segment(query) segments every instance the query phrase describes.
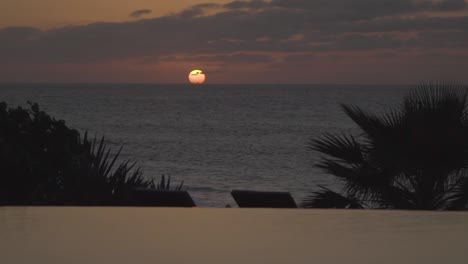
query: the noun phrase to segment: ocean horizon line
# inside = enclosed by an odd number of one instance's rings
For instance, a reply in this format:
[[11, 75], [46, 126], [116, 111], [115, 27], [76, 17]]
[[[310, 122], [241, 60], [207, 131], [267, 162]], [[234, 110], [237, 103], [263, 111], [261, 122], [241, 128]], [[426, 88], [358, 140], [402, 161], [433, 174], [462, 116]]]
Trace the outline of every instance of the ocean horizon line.
[[321, 85], [326, 86], [415, 86], [419, 83], [397, 83], [393, 84], [389, 83], [213, 83], [197, 84], [193, 84], [182, 82], [165, 83], [163, 82], [160, 83], [156, 82], [26, 82], [4, 82], [0, 81], [0, 85], [153, 85], [190, 86], [199, 87], [214, 86], [249, 86], [253, 85], [260, 86], [287, 85], [296, 86], [306, 86], [304, 85], [319, 86]]

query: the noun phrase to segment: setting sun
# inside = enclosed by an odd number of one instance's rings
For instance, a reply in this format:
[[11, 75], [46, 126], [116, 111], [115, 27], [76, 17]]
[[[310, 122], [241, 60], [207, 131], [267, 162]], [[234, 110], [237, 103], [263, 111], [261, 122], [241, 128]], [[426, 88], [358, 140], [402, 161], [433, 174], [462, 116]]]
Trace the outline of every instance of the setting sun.
[[189, 75], [188, 77], [191, 84], [202, 84], [205, 82], [206, 78], [205, 74], [200, 70], [192, 70]]

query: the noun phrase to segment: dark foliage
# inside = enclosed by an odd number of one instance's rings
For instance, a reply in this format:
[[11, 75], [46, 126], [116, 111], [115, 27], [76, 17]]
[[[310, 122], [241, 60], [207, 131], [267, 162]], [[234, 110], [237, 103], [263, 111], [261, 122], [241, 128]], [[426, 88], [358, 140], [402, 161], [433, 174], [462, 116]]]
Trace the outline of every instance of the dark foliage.
[[355, 106], [342, 105], [343, 110], [357, 125], [362, 132], [359, 136], [327, 134], [321, 138], [311, 140], [310, 148], [325, 154], [317, 166], [340, 180], [344, 184], [340, 193], [323, 188], [306, 199], [303, 204], [306, 207], [347, 208], [383, 208], [437, 210], [462, 210], [468, 208], [468, 174], [466, 170], [468, 163], [468, 112], [467, 93], [465, 87], [445, 84], [425, 84], [412, 91], [406, 96], [400, 108], [381, 115], [367, 112]]
[[182, 191], [184, 181], [183, 181], [178, 185], [173, 188], [171, 188], [171, 176], [169, 175], [167, 180], [166, 182], [165, 175], [162, 175], [160, 182], [159, 182], [155, 187], [153, 182], [153, 188], [160, 191]]
[[55, 120], [39, 109], [38, 105], [29, 103], [30, 109], [19, 108], [8, 108], [6, 103], [0, 103], [0, 204], [19, 205], [109, 205], [120, 202], [130, 189], [151, 187], [151, 182], [143, 178], [140, 169], [134, 169], [135, 164], [131, 164], [127, 161], [120, 164], [114, 169], [119, 153], [112, 155], [103, 138], [98, 142], [96, 139], [89, 141], [86, 133], [82, 140], [78, 131], [68, 128], [63, 120]]
[[311, 196], [305, 198], [303, 202], [303, 206], [309, 208], [335, 208], [358, 209], [364, 209], [363, 205], [355, 199], [344, 196], [325, 187], [320, 186], [321, 190], [316, 192], [313, 192]]

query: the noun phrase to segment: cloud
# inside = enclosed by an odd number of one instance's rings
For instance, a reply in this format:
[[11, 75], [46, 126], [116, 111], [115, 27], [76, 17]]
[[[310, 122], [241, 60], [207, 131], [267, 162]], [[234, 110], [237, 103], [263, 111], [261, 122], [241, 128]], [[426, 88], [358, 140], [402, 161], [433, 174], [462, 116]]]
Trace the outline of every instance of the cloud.
[[219, 4], [213, 3], [199, 3], [201, 4], [197, 4], [193, 6], [192, 7], [192, 8], [207, 9], [219, 8], [220, 6]]
[[265, 63], [272, 62], [272, 58], [268, 55], [256, 54], [247, 54], [240, 52], [242, 53], [226, 54], [205, 55], [173, 56], [169, 56], [162, 58], [162, 61], [169, 61], [173, 62], [178, 61], [201, 62], [208, 62], [231, 63]]
[[177, 15], [183, 18], [193, 18], [199, 16], [204, 15], [206, 11], [216, 9], [220, 9], [221, 5], [214, 3], [200, 3], [202, 4], [198, 4], [191, 6], [191, 7], [184, 10]]
[[128, 16], [135, 18], [139, 18], [139, 17], [147, 15], [152, 13], [152, 10], [150, 9], [143, 9], [139, 10], [136, 10], [129, 14], [131, 15]]
[[[345, 52], [370, 50], [390, 50], [394, 52], [416, 49], [458, 48], [468, 49], [468, 15], [448, 16], [446, 12], [466, 10], [466, 2], [457, 0], [448, 0], [440, 2], [397, 0], [314, 0], [274, 0], [270, 2], [256, 0], [254, 1], [235, 1], [222, 5], [211, 3], [198, 4], [176, 14], [144, 20], [116, 23], [95, 23], [87, 25], [71, 26], [43, 31], [33, 28], [12, 28], [0, 29], [0, 63], [20, 62], [25, 63], [90, 63], [145, 58], [162, 58], [177, 54], [192, 54], [184, 58], [188, 60], [194, 58], [208, 61], [267, 62], [272, 59], [263, 53], [269, 52], [290, 54], [341, 51]], [[427, 9], [436, 13], [432, 16], [425, 16], [418, 13]], [[150, 10], [139, 10], [132, 12], [141, 15], [148, 14]]]
[[260, 0], [255, 0], [251, 1], [233, 1], [228, 3], [222, 6], [228, 9], [258, 9], [270, 7], [270, 3]]
[[446, 1], [438, 2], [434, 3], [433, 6], [438, 10], [444, 10], [449, 11], [458, 10], [462, 10], [467, 8], [467, 2], [466, 4], [465, 0], [444, 0]]
[[400, 18], [404, 15], [411, 15], [415, 16], [427, 11], [438, 13], [450, 11], [460, 11], [467, 10], [467, 5], [465, 0], [383, 0], [376, 1], [372, 0], [317, 0], [313, 1], [303, 0], [273, 0], [271, 5], [277, 7], [300, 10], [308, 14], [316, 20], [329, 20], [347, 22], [359, 22], [384, 18], [393, 17]]

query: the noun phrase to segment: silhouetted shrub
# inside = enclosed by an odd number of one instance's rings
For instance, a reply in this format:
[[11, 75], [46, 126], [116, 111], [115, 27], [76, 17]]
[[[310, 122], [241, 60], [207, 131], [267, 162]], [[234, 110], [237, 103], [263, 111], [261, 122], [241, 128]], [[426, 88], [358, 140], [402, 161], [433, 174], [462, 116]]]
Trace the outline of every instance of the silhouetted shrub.
[[165, 191], [172, 191], [170, 190], [177, 191], [182, 191], [184, 181], [183, 181], [178, 185], [173, 188], [171, 186], [171, 176], [169, 175], [167, 180], [166, 182], [165, 175], [162, 175], [160, 182], [155, 186], [153, 181], [152, 186], [152, 187], [156, 189], [156, 190]]
[[78, 131], [67, 127], [63, 120], [55, 120], [39, 108], [38, 104], [28, 103], [30, 108], [8, 108], [6, 103], [0, 103], [0, 204], [55, 205], [111, 205], [124, 199], [125, 193], [134, 188], [146, 188], [151, 186], [151, 181], [144, 179], [139, 168], [134, 169], [135, 164], [131, 164], [127, 161], [120, 164], [114, 169], [115, 164], [120, 152], [113, 156], [105, 144], [104, 139], [89, 141], [86, 133], [82, 140]]

